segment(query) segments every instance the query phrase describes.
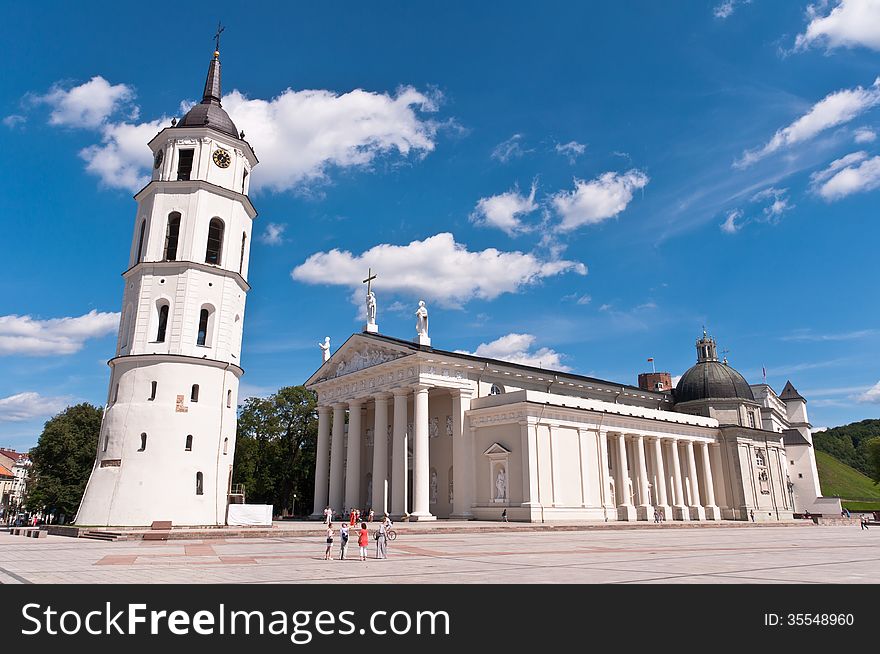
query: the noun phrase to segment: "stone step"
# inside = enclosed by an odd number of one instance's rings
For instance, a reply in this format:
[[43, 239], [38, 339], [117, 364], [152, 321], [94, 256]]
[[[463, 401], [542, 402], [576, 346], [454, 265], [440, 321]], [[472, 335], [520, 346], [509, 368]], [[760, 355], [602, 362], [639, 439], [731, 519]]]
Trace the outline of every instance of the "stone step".
[[105, 541], [114, 542], [123, 538], [123, 533], [118, 532], [87, 530], [80, 534], [80, 538]]

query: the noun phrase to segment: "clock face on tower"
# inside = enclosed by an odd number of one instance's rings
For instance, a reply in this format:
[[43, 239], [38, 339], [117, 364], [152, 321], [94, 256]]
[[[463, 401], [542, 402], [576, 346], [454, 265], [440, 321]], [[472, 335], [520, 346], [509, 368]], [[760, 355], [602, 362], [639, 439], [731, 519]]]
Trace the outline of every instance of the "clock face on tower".
[[158, 169], [162, 163], [164, 156], [164, 150], [160, 150], [156, 152], [154, 162], [154, 169]]
[[213, 160], [216, 165], [221, 168], [227, 168], [231, 163], [231, 157], [228, 151], [219, 148], [213, 152]]

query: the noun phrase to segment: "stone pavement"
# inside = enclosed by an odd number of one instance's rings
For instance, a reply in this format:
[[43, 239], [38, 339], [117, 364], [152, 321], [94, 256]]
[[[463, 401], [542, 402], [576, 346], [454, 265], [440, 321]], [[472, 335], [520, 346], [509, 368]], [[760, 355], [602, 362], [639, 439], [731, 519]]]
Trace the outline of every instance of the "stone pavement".
[[[389, 545], [389, 559], [358, 561], [356, 540], [349, 541], [348, 560], [340, 562], [338, 536], [333, 547], [334, 561], [323, 561], [323, 535], [305, 535], [305, 527], [279, 530], [278, 536], [177, 541], [132, 541], [104, 542], [55, 536], [40, 539], [22, 538], [0, 530], [0, 583], [523, 583], [880, 583], [880, 529], [862, 530], [858, 527], [801, 525], [777, 526], [738, 523], [710, 528], [651, 528], [572, 530], [552, 529], [528, 530], [519, 525], [494, 525], [494, 530], [454, 529], [450, 523], [434, 523], [434, 530], [402, 528], [400, 537]], [[370, 553], [375, 557], [376, 543], [371, 540]]]

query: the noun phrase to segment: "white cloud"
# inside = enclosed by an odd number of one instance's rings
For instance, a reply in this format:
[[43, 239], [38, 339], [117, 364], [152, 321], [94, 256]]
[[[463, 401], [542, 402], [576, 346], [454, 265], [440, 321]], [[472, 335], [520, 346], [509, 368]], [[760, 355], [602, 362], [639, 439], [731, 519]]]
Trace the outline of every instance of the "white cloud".
[[671, 377], [671, 384], [672, 388], [673, 388], [677, 387], [678, 383], [681, 379], [683, 375], [677, 375]]
[[538, 207], [535, 198], [537, 184], [533, 183], [528, 196], [523, 195], [519, 190], [518, 186], [511, 190], [501, 194], [480, 199], [470, 217], [471, 222], [479, 226], [495, 227], [512, 236], [532, 229], [522, 223], [521, 218], [535, 211]]
[[[122, 106], [132, 101], [135, 95], [134, 90], [125, 84], [112, 85], [101, 76], [95, 76], [90, 81], [67, 90], [56, 85], [47, 94], [32, 97], [36, 103], [49, 105], [53, 108], [49, 118], [49, 124], [81, 128], [98, 128]], [[137, 118], [137, 111], [134, 107], [132, 118]]]
[[856, 152], [833, 162], [827, 168], [812, 175], [813, 190], [826, 200], [831, 201], [837, 200], [854, 193], [870, 191], [880, 187], [880, 155], [868, 159], [865, 152]]
[[361, 303], [363, 272], [369, 268], [377, 272], [376, 293], [380, 298], [383, 292], [405, 294], [412, 298], [438, 302], [443, 306], [457, 307], [475, 298], [491, 300], [504, 293], [514, 293], [545, 278], [569, 272], [586, 275], [586, 268], [582, 263], [559, 259], [543, 260], [530, 253], [500, 251], [494, 248], [471, 252], [464, 244], [456, 243], [451, 233], [441, 233], [420, 241], [414, 241], [406, 245], [380, 244], [358, 255], [336, 249], [314, 254], [291, 272], [293, 279], [310, 284], [331, 284], [351, 287], [359, 307]]
[[102, 127], [102, 144], [90, 146], [81, 150], [79, 156], [86, 161], [86, 171], [97, 176], [106, 187], [137, 191], [147, 184], [150, 178], [148, 172], [151, 166], [152, 156], [150, 149], [146, 145], [163, 127], [168, 126], [168, 118], [164, 117], [154, 121], [136, 124], [128, 123], [109, 123]]
[[521, 157], [532, 150], [527, 150], [522, 147], [521, 142], [524, 135], [517, 133], [512, 136], [508, 139], [498, 144], [493, 150], [490, 156], [494, 159], [506, 163], [512, 159]]
[[774, 187], [770, 187], [754, 195], [751, 199], [752, 202], [759, 202], [768, 201], [768, 203], [763, 209], [763, 218], [765, 222], [776, 223], [784, 213], [794, 208], [794, 205], [790, 204], [789, 200], [786, 196], [788, 189], [778, 189]]
[[857, 401], [861, 403], [867, 403], [880, 404], [880, 380], [875, 385], [862, 394], [857, 397]]
[[552, 205], [563, 221], [557, 226], [557, 231], [568, 232], [584, 225], [595, 224], [617, 215], [625, 209], [633, 197], [633, 192], [647, 185], [649, 178], [644, 172], [634, 169], [625, 173], [607, 172], [590, 181], [574, 179], [575, 189], [571, 191], [561, 191], [551, 197]]
[[67, 407], [71, 401], [69, 397], [50, 397], [42, 396], [36, 392], [24, 392], [0, 399], [0, 422], [17, 422], [41, 418], [47, 418], [57, 413]]
[[570, 142], [563, 144], [556, 143], [555, 148], [556, 152], [567, 157], [572, 166], [576, 161], [577, 157], [583, 155], [586, 149], [586, 145], [571, 140]]
[[286, 224], [278, 224], [269, 222], [266, 225], [265, 229], [259, 238], [261, 242], [271, 246], [280, 245], [283, 243], [283, 235], [286, 228]]
[[491, 342], [480, 344], [473, 353], [462, 349], [455, 352], [505, 361], [512, 363], [547, 369], [563, 371], [569, 371], [571, 368], [561, 363], [562, 355], [547, 347], [542, 347], [536, 350], [532, 349], [536, 340], [535, 335], [510, 333]]
[[0, 355], [53, 356], [75, 353], [82, 348], [86, 340], [103, 337], [118, 330], [120, 314], [107, 312], [99, 313], [93, 310], [83, 316], [41, 320], [26, 316], [10, 315], [0, 316]]
[[803, 50], [815, 45], [824, 45], [828, 49], [863, 46], [875, 50], [880, 50], [880, 0], [842, 0], [826, 15], [821, 14], [827, 6], [827, 1], [817, 5], [808, 5], [807, 16], [810, 21], [804, 32], [796, 37], [794, 50]]
[[13, 129], [25, 123], [26, 121], [26, 117], [22, 115], [15, 114], [11, 114], [3, 118], [2, 122], [7, 128]]
[[876, 132], [869, 128], [865, 127], [860, 127], [854, 131], [853, 137], [855, 142], [860, 144], [863, 143], [869, 143], [875, 141], [877, 137]]
[[810, 342], [856, 340], [877, 334], [879, 330], [873, 329], [865, 329], [839, 333], [816, 333], [808, 329], [803, 330], [797, 330], [793, 333], [781, 337], [780, 340], [787, 341], [803, 341]]
[[438, 108], [438, 98], [429, 96], [411, 87], [402, 87], [393, 95], [366, 91], [359, 89], [340, 95], [324, 90], [287, 90], [271, 100], [249, 99], [236, 90], [223, 98], [223, 105], [239, 129], [246, 132], [248, 140], [259, 154], [262, 165], [255, 170], [253, 181], [257, 188], [269, 188], [276, 191], [291, 189], [309, 183], [326, 181], [330, 168], [366, 168], [382, 155], [394, 152], [405, 157], [412, 154], [424, 155], [434, 150], [438, 124], [424, 118], [422, 114], [436, 112]]
[[580, 296], [576, 301], [576, 304], [581, 305], [586, 305], [591, 303], [592, 299], [593, 298], [589, 295], [584, 295]]
[[733, 164], [735, 168], [745, 168], [777, 151], [811, 139], [820, 133], [830, 128], [850, 121], [880, 102], [880, 77], [867, 89], [859, 86], [854, 89], [845, 89], [830, 94], [815, 104], [808, 112], [786, 127], [777, 131], [769, 142], [762, 147], [744, 152], [743, 156]]
[[738, 209], [729, 211], [726, 220], [720, 226], [722, 231], [729, 234], [733, 234], [737, 232], [742, 228], [742, 224], [737, 224], [736, 221], [743, 216], [743, 212]]

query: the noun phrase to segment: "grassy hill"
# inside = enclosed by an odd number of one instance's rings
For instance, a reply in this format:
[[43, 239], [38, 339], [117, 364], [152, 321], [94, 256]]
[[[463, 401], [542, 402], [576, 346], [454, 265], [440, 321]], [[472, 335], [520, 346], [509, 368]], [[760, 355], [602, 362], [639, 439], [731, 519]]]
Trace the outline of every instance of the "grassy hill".
[[817, 451], [825, 452], [831, 455], [836, 459], [867, 475], [871, 475], [871, 469], [867, 445], [872, 438], [880, 437], [880, 419], [868, 419], [818, 432], [813, 434], [814, 445]]
[[822, 451], [815, 451], [816, 461], [823, 495], [827, 497], [839, 496], [844, 500], [843, 505], [851, 510], [880, 510], [880, 485], [875, 485], [869, 477]]

